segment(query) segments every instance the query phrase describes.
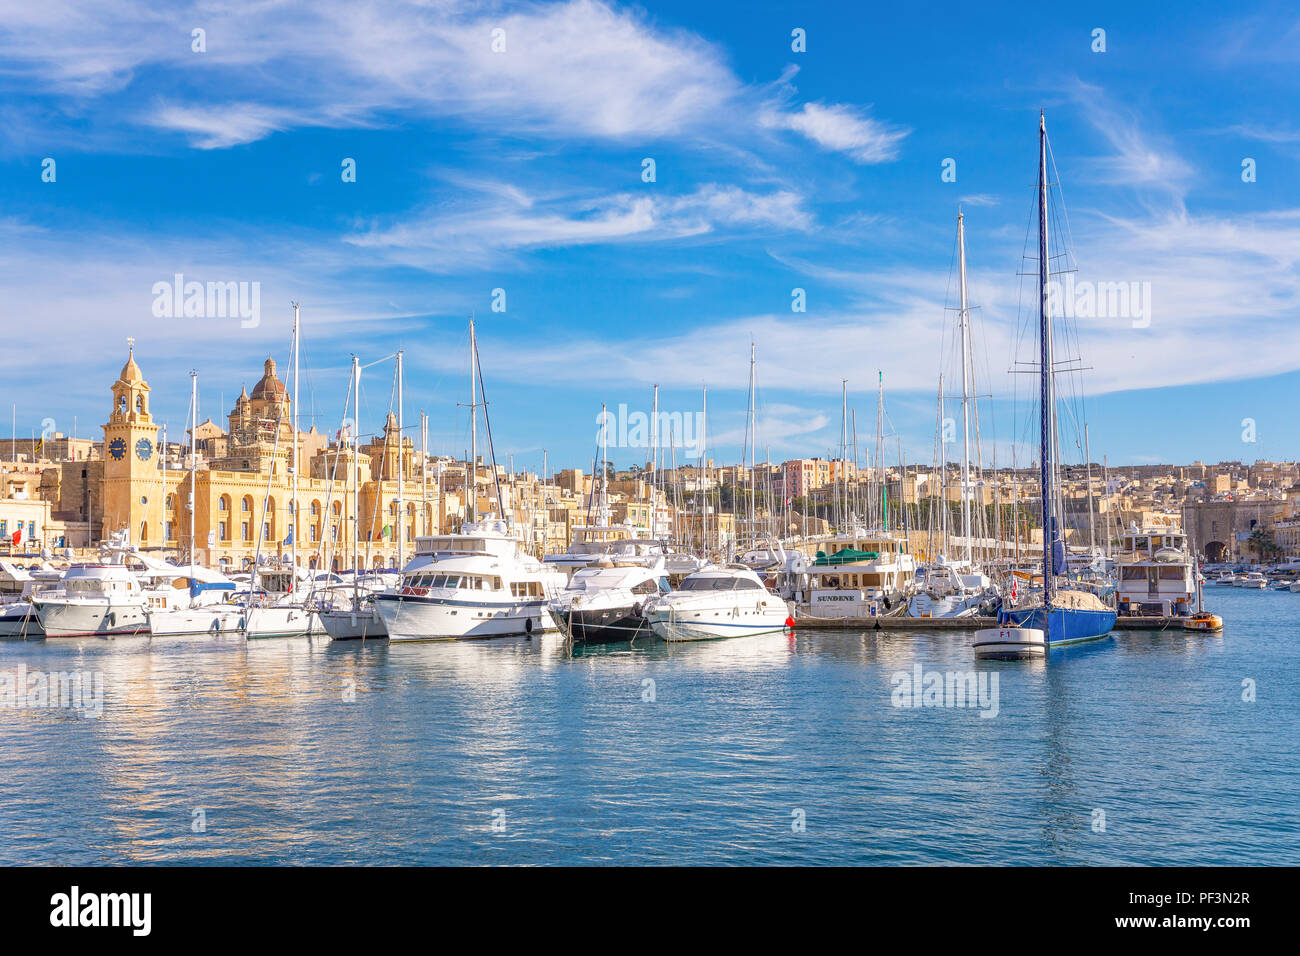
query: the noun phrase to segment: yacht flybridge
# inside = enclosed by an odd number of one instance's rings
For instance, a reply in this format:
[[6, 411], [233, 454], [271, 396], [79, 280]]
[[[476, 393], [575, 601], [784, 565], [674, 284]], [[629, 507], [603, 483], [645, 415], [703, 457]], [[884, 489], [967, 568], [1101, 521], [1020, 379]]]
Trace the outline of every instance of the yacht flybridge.
[[1197, 594], [1194, 564], [1183, 533], [1166, 528], [1140, 530], [1136, 524], [1120, 535], [1122, 542], [1115, 557], [1118, 574], [1117, 593], [1119, 609], [1127, 615], [1186, 616], [1193, 613]]

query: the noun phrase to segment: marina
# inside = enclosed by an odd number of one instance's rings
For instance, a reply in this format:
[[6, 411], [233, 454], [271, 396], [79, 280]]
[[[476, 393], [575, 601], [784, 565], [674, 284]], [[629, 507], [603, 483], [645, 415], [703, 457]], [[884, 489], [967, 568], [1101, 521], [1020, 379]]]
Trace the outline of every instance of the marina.
[[[506, 902], [520, 928], [589, 893], [593, 866], [608, 896], [679, 899], [715, 867], [781, 902], [806, 896], [804, 867], [869, 868], [867, 895], [886, 919], [1008, 930], [1012, 900], [1021, 936], [1182, 928], [1229, 946], [1288, 895], [1260, 891], [1257, 871], [1300, 863], [1300, 456], [1300, 233], [1293, 75], [1300, 14], [1282, 8], [1123, 10], [1085, 20], [1069, 9], [1004, 5], [704, 4], [591, 0], [105, 4], [71, 0], [25, 7], [0, 27], [0, 285], [5, 291], [5, 423], [0, 426], [0, 871], [6, 928], [100, 939], [339, 946], [430, 925], [423, 868], [474, 867], [483, 911]], [[349, 928], [313, 917], [323, 898], [385, 901]]]

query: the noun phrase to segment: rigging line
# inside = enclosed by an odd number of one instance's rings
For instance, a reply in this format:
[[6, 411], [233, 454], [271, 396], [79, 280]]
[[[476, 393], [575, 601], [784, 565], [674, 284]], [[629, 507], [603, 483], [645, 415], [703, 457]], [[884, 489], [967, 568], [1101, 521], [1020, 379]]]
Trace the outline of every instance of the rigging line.
[[[352, 395], [353, 385], [352, 376], [350, 375], [344, 407], [344, 412], [340, 422], [339, 440], [336, 446], [333, 465], [330, 469], [330, 476], [326, 498], [321, 516], [322, 533], [317, 543], [315, 553], [318, 558], [323, 560], [325, 552], [326, 537], [324, 533], [326, 522], [332, 518], [331, 512], [333, 491], [337, 478], [338, 468], [343, 448], [342, 431], [343, 423], [349, 419], [347, 413]], [[354, 455], [355, 453], [355, 437], [354, 439]], [[353, 430], [356, 431], [354, 422]]]
[[500, 477], [495, 459], [495, 453], [490, 424], [490, 419], [481, 368], [481, 359], [476, 347], [474, 356], [474, 360], [479, 380], [479, 392], [484, 410], [485, 428], [489, 443], [490, 460], [492, 464], [494, 481], [498, 499], [499, 513], [502, 520], [507, 522], [508, 526], [514, 523], [505, 513], [500, 484]]

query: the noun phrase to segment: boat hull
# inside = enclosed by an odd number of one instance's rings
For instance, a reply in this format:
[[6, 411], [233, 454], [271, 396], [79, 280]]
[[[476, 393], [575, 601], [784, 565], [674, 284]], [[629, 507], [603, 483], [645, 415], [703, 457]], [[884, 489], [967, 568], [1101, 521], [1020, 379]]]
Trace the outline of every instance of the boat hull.
[[46, 638], [112, 637], [147, 634], [149, 630], [147, 610], [141, 605], [111, 605], [101, 602], [55, 602], [35, 605]]
[[783, 632], [786, 628], [789, 617], [788, 607], [782, 602], [777, 606], [762, 606], [750, 612], [731, 605], [721, 608], [694, 608], [676, 609], [669, 607], [658, 607], [648, 610], [646, 615], [650, 628], [656, 637], [667, 642], [687, 642], [725, 639]]
[[1044, 633], [1048, 647], [1056, 647], [1099, 639], [1108, 635], [1114, 628], [1117, 618], [1115, 610], [1103, 610], [1045, 607], [1003, 609], [1000, 623], [1039, 630]]
[[322, 627], [333, 641], [387, 639], [388, 633], [385, 624], [376, 607], [370, 606], [357, 611], [349, 610], [337, 610], [320, 612], [318, 616]]
[[35, 609], [29, 604], [24, 603], [20, 605], [11, 605], [6, 608], [6, 613], [0, 616], [0, 639], [36, 639], [44, 637], [44, 632]]
[[559, 617], [560, 622], [566, 627], [574, 643], [600, 644], [629, 642], [649, 632], [649, 625], [643, 616], [635, 610], [635, 605], [578, 611], [573, 611]]
[[149, 615], [149, 626], [152, 637], [215, 636], [226, 634], [240, 634], [245, 620], [242, 609], [231, 607], [214, 607], [177, 610]]
[[557, 630], [557, 624], [545, 599], [507, 603], [480, 603], [395, 593], [376, 595], [375, 601], [391, 642], [404, 642], [487, 638], [534, 634]]
[[244, 636], [249, 639], [289, 638], [296, 637], [326, 636], [326, 632], [320, 623], [315, 612], [299, 607], [247, 608], [244, 617]]
[[1045, 634], [1042, 630], [1027, 627], [1005, 626], [1005, 627], [981, 629], [975, 632], [974, 650], [976, 659], [995, 660], [1025, 660], [1044, 656], [1048, 647]]

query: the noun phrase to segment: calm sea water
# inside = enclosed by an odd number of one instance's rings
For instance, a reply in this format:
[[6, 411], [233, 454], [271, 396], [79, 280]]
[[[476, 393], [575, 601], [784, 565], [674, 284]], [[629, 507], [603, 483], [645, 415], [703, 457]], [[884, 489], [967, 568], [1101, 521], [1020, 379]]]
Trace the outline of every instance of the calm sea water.
[[[569, 654], [558, 639], [400, 645], [283, 641], [121, 639], [0, 644], [0, 672], [101, 671], [104, 682], [103, 716], [89, 719], [70, 709], [0, 709], [0, 863], [443, 864], [947, 864], [1296, 864], [1300, 821], [1300, 688], [1296, 667], [1300, 595], [1207, 587], [1207, 604], [1229, 621], [1222, 636], [1133, 631], [1035, 663], [973, 663], [969, 633], [814, 632], [670, 647], [653, 643]], [[923, 670], [997, 673], [998, 715], [987, 719], [976, 708], [894, 707], [892, 674]], [[1257, 700], [1242, 701], [1244, 680], [1254, 681]]]

